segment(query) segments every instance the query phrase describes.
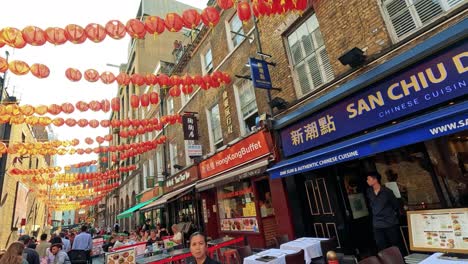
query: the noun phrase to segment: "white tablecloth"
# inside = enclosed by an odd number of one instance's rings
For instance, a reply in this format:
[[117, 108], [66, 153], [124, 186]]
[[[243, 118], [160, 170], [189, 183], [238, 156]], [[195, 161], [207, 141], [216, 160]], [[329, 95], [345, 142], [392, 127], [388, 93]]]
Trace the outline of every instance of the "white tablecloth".
[[[272, 249], [268, 249], [268, 250], [263, 251], [251, 256], [245, 258], [243, 262], [243, 264], [266, 264], [264, 263], [273, 264], [285, 264], [285, 256], [288, 254], [292, 254], [297, 252], [293, 250]], [[255, 259], [260, 258], [263, 256], [273, 256], [277, 258], [267, 262], [260, 261]]]
[[312, 258], [322, 257], [322, 252], [320, 246], [320, 242], [321, 240], [325, 240], [328, 238], [316, 238], [304, 237], [280, 245], [280, 249], [293, 250], [297, 252], [301, 250], [302, 248], [304, 251], [304, 259], [306, 263], [306, 264], [310, 264]]
[[419, 263], [420, 264], [457, 264], [468, 263], [468, 261], [466, 260], [454, 260], [440, 259], [439, 256], [440, 256], [444, 253], [435, 253], [428, 258]]

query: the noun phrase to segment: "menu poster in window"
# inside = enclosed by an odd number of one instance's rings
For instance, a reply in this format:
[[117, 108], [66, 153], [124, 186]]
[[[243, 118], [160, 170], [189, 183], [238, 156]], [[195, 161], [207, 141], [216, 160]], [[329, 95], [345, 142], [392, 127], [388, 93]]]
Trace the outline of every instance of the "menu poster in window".
[[259, 230], [257, 220], [255, 217], [248, 217], [244, 218], [240, 218], [222, 219], [221, 222], [221, 230], [224, 231], [230, 231], [251, 232], [259, 232]]
[[105, 259], [107, 264], [119, 264], [123, 263], [130, 264], [136, 264], [136, 252], [135, 248], [131, 248], [119, 251], [110, 253], [106, 253]]
[[93, 256], [99, 255], [103, 253], [103, 251], [102, 247], [104, 243], [104, 239], [101, 237], [99, 238], [93, 238], [92, 242], [93, 246], [91, 254]]
[[458, 209], [427, 210], [421, 211], [407, 211], [408, 218], [410, 242], [411, 250], [420, 251], [436, 251], [466, 253], [468, 250], [468, 208], [462, 208]]

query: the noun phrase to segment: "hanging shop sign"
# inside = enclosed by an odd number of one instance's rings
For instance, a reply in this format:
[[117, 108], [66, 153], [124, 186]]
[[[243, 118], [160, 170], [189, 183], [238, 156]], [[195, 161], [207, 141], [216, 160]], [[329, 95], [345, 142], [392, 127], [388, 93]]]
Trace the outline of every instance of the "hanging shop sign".
[[184, 136], [184, 140], [198, 140], [199, 137], [198, 132], [198, 122], [195, 116], [193, 115], [183, 115], [182, 117], [182, 121]]
[[227, 91], [224, 91], [222, 95], [223, 99], [223, 103], [225, 115], [226, 125], [228, 135], [229, 134], [233, 133], [233, 128], [232, 117], [231, 113], [229, 100], [228, 96]]
[[221, 172], [235, 168], [237, 166], [245, 164], [253, 160], [271, 153], [271, 138], [267, 131], [261, 131], [242, 140], [230, 147], [216, 154], [200, 163], [200, 172], [201, 178], [207, 178]]
[[468, 93], [468, 41], [466, 40], [451, 48], [429, 57], [413, 66], [388, 77], [370, 86], [338, 103], [296, 123], [281, 131], [281, 137], [284, 154], [289, 156], [332, 141], [388, 122], [460, 97]]
[[170, 177], [166, 179], [163, 189], [165, 194], [166, 193], [167, 193], [180, 188], [194, 182], [199, 178], [198, 168], [195, 164], [194, 166], [192, 166], [186, 170], [182, 171], [175, 175]]
[[202, 145], [188, 145], [187, 152], [189, 157], [199, 157], [203, 155], [202, 150]]
[[256, 88], [267, 89], [271, 89], [272, 88], [272, 84], [270, 75], [267, 62], [263, 60], [261, 60], [254, 58], [249, 58], [249, 62], [251, 74], [251, 77], [253, 82], [253, 86]]

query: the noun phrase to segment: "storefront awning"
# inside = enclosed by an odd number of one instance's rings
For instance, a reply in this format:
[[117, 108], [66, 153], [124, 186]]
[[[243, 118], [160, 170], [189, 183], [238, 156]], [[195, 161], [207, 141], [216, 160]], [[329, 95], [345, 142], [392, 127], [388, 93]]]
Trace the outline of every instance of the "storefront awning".
[[373, 132], [324, 148], [317, 150], [289, 159], [280, 162], [271, 168], [267, 170], [272, 178], [276, 178], [285, 177], [317, 169], [323, 167], [364, 157], [408, 145], [455, 133], [468, 129], [468, 102], [466, 101], [449, 107], [405, 121], [401, 123]]
[[269, 163], [268, 156], [258, 160], [230, 171], [219, 176], [212, 177], [198, 183], [196, 185], [197, 190], [201, 191], [213, 188], [222, 184], [260, 174], [266, 171], [266, 167]]
[[134, 212], [143, 207], [159, 199], [162, 196], [156, 196], [158, 197], [153, 197], [153, 198], [149, 200], [138, 204], [117, 215], [117, 219], [119, 220], [125, 218], [131, 217]]
[[149, 204], [148, 204], [140, 209], [142, 211], [147, 211], [153, 209], [155, 209], [162, 206], [168, 202], [172, 199], [187, 191], [195, 186], [195, 183], [189, 185], [179, 189], [163, 195], [161, 198]]

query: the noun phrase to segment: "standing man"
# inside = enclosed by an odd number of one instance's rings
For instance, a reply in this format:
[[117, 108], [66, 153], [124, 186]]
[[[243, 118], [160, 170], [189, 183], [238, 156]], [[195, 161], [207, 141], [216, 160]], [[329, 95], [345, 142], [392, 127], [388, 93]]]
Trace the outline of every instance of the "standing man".
[[90, 252], [91, 254], [92, 246], [93, 246], [91, 234], [87, 233], [88, 226], [84, 225], [81, 227], [81, 231], [75, 238], [72, 246], [72, 250], [82, 250], [86, 252], [87, 259], [88, 263], [91, 263]]
[[31, 237], [28, 235], [21, 235], [23, 236], [19, 237], [18, 241], [23, 242], [25, 246], [25, 248], [23, 252], [23, 259], [27, 261], [28, 263], [29, 264], [40, 264], [40, 260], [39, 255], [35, 250], [28, 247], [31, 241]]
[[119, 223], [116, 221], [116, 223], [114, 225], [114, 232], [119, 233], [120, 227]]
[[71, 243], [69, 239], [67, 239], [64, 232], [61, 232], [59, 235], [62, 241], [63, 247], [63, 249], [62, 250], [68, 253], [71, 249]]
[[38, 244], [35, 250], [39, 255], [40, 259], [48, 258], [47, 257], [47, 248], [49, 248], [51, 247], [51, 243], [47, 242], [47, 233], [46, 235], [45, 233], [40, 236], [40, 241], [39, 246]]
[[396, 246], [400, 248], [401, 253], [403, 254], [400, 241], [399, 216], [399, 203], [392, 190], [386, 187], [381, 185], [381, 176], [378, 172], [368, 173], [367, 182], [370, 187], [367, 191], [367, 195], [370, 202], [370, 207], [372, 212], [373, 220], [374, 237], [379, 251], [392, 246]]

